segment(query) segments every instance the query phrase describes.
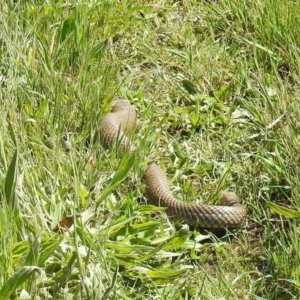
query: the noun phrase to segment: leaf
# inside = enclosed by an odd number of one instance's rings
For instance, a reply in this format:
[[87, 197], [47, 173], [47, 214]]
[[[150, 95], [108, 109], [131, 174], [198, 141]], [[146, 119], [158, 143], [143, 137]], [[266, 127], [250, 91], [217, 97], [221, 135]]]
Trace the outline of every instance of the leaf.
[[90, 65], [96, 62], [102, 57], [108, 43], [108, 41], [107, 39], [98, 43], [94, 46], [91, 49], [89, 53], [89, 60], [88, 60]]
[[[15, 266], [19, 264], [20, 266], [20, 263], [28, 253], [30, 249], [29, 247], [29, 243], [27, 241], [24, 241], [15, 243], [14, 244], [12, 247], [13, 263], [14, 267]], [[23, 264], [24, 266], [24, 263]]]
[[232, 87], [224, 85], [222, 86], [221, 86], [215, 95], [216, 98], [219, 99], [225, 99], [225, 98], [228, 94], [230, 92], [230, 88]]
[[190, 94], [195, 95], [193, 94], [198, 94], [200, 92], [196, 84], [189, 80], [185, 79], [181, 81], [181, 82], [183, 86], [187, 91]]
[[59, 284], [64, 285], [70, 278], [71, 277], [75, 262], [76, 262], [77, 256], [77, 254], [78, 253], [74, 252], [69, 261], [67, 266], [58, 271], [53, 278], [54, 279], [56, 283], [61, 283]]
[[35, 115], [35, 118], [38, 119], [42, 118], [43, 120], [43, 116], [46, 111], [48, 108], [48, 100], [46, 99], [44, 99], [40, 104], [34, 115]]
[[49, 237], [42, 238], [39, 256], [38, 265], [38, 266], [43, 267], [46, 261], [54, 252], [62, 241], [63, 240], [63, 236], [57, 235], [54, 236], [49, 238]]
[[89, 194], [89, 193], [86, 187], [82, 185], [80, 185], [80, 189], [79, 193], [81, 202], [81, 205], [85, 207], [86, 206], [86, 202], [88, 198]]
[[106, 243], [106, 248], [109, 249], [117, 251], [121, 251], [119, 252], [121, 253], [131, 254], [137, 257], [140, 257], [140, 253], [145, 253], [149, 252], [153, 250], [153, 247], [141, 245], [130, 245], [124, 242], [120, 242], [108, 241]]
[[60, 34], [60, 43], [63, 43], [70, 35], [75, 29], [75, 21], [73, 17], [68, 17], [64, 22], [61, 29]]
[[11, 278], [6, 281], [0, 291], [0, 299], [3, 300], [9, 299], [10, 295], [22, 284], [28, 279], [29, 279], [31, 275], [35, 272], [40, 272], [41, 270], [40, 268], [33, 266], [25, 266], [20, 269], [16, 272], [14, 274]]
[[168, 251], [171, 250], [178, 248], [180, 248], [186, 241], [189, 236], [189, 230], [187, 226], [183, 226], [179, 231], [175, 233], [173, 237], [168, 241], [164, 247], [164, 250]]
[[176, 141], [175, 140], [172, 144], [174, 151], [175, 155], [182, 160], [184, 160], [185, 162], [186, 158], [186, 157], [182, 152], [180, 147]]
[[147, 275], [151, 278], [153, 279], [156, 278], [164, 278], [176, 277], [186, 272], [185, 268], [180, 270], [174, 270], [176, 271], [168, 270], [164, 271], [158, 270], [153, 271], [151, 270], [147, 271]]
[[164, 246], [164, 244], [161, 244], [159, 245], [151, 251], [145, 255], [144, 255], [141, 257], [136, 260], [140, 262], [150, 259], [160, 251], [161, 251]]
[[16, 150], [11, 162], [9, 166], [6, 174], [5, 183], [5, 195], [8, 207], [13, 211], [17, 209], [18, 206], [16, 194], [16, 187], [18, 168], [18, 150]]
[[150, 227], [154, 227], [155, 229], [160, 223], [161, 225], [161, 222], [155, 221], [148, 221], [150, 222], [145, 222], [136, 224], [132, 224], [131, 226], [133, 229], [146, 230], [150, 228]]
[[100, 299], [102, 300], [109, 299], [109, 296], [113, 290], [114, 287], [116, 282], [117, 277], [119, 273], [119, 270], [117, 266], [116, 268], [111, 282], [110, 287], [107, 288], [102, 298]]
[[17, 146], [16, 136], [14, 131], [14, 127], [12, 123], [8, 120], [8, 128], [10, 135], [11, 138], [15, 146]]
[[166, 280], [174, 280], [174, 277], [176, 277], [186, 272], [186, 270], [184, 269], [176, 270], [174, 271], [170, 269], [162, 270], [152, 270], [148, 268], [142, 267], [136, 267], [132, 268], [132, 275], [135, 273], [139, 274], [139, 276], [143, 276], [145, 274], [151, 278], [152, 280], [162, 278]]
[[85, 231], [84, 231], [82, 227], [76, 227], [76, 232], [78, 235], [83, 244], [84, 245], [90, 249], [95, 250], [95, 244], [91, 236]]
[[167, 209], [166, 207], [160, 207], [152, 205], [141, 205], [136, 208], [136, 211], [141, 213], [144, 214], [152, 214], [157, 211], [163, 211]]
[[282, 174], [283, 172], [282, 168], [272, 160], [267, 158], [261, 157], [262, 160], [269, 166], [274, 169], [279, 173]]
[[284, 216], [288, 218], [295, 218], [300, 219], [300, 212], [284, 207], [271, 202], [267, 202], [268, 205], [271, 210], [276, 213]]
[[51, 58], [50, 59], [49, 47], [47, 43], [43, 38], [38, 35], [36, 35], [36, 37], [40, 47], [39, 46], [38, 50], [40, 53], [42, 58], [42, 64], [44, 67], [44, 72], [45, 70], [48, 74], [48, 75], [52, 74], [51, 71], [52, 73], [53, 66]]
[[[33, 235], [31, 239], [28, 239], [30, 244], [30, 251], [29, 251], [26, 259], [25, 262], [26, 265], [37, 265], [40, 251], [40, 247], [41, 241], [40, 235], [37, 235], [33, 241]], [[29, 236], [31, 236], [30, 234]]]
[[129, 218], [125, 216], [123, 216], [114, 221], [114, 224], [109, 227], [108, 227], [101, 231], [103, 236], [110, 235], [108, 236], [112, 236], [127, 225], [129, 223], [133, 220], [135, 219], [135, 217]]
[[131, 155], [128, 159], [128, 154], [125, 154], [115, 175], [111, 181], [108, 187], [104, 190], [102, 194], [99, 198], [96, 203], [96, 205], [99, 205], [112, 191], [113, 190], [126, 178], [129, 172], [134, 164], [135, 158], [135, 154]]
[[263, 46], [255, 41], [254, 42], [249, 40], [245, 38], [242, 38], [242, 40], [246, 43], [259, 49], [266, 52], [267, 53], [274, 58], [276, 58], [275, 54], [276, 53], [271, 50]]

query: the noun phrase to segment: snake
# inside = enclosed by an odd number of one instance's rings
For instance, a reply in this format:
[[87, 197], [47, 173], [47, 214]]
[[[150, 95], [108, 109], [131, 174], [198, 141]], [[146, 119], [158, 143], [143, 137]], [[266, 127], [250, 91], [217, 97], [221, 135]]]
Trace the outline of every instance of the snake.
[[[167, 177], [159, 165], [155, 163], [151, 163], [147, 168], [143, 177], [145, 184], [145, 195], [148, 203], [155, 206], [166, 208], [165, 212], [171, 220], [178, 222], [183, 222], [191, 226], [203, 229], [230, 229], [239, 228], [244, 225], [246, 217], [246, 209], [239, 201], [237, 195], [233, 192], [225, 191], [221, 192], [220, 200], [222, 205], [210, 205], [195, 203], [187, 203], [174, 197], [170, 188]], [[104, 148], [108, 149], [117, 144], [120, 155], [127, 150], [131, 152], [138, 150], [134, 143], [131, 140], [131, 134], [135, 128], [138, 119], [134, 106], [128, 101], [117, 97], [112, 103], [111, 112], [105, 113], [100, 122], [99, 131], [101, 144]]]

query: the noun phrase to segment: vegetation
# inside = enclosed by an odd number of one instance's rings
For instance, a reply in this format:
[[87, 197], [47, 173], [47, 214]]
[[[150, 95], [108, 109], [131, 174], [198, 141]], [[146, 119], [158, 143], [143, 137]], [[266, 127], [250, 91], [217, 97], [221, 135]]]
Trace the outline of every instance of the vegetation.
[[[300, 79], [300, 44], [299, 35], [300, 7], [297, 1], [281, 0], [251, 1], [231, 0], [209, 1], [136, 0], [110, 1], [1, 1], [0, 22], [0, 96], [2, 121], [0, 125], [0, 174], [1, 178], [0, 239], [0, 299], [299, 299], [300, 273], [299, 253], [300, 137], [299, 83]], [[248, 210], [247, 224], [242, 229], [228, 232], [220, 237], [172, 223], [160, 209], [145, 204], [142, 175], [150, 161], [156, 161], [164, 168], [176, 196], [184, 201], [216, 204], [218, 191], [229, 189], [236, 192]], [[137, 154], [119, 157], [117, 148], [106, 152], [99, 144], [98, 124], [115, 97], [127, 98], [136, 108], [141, 122], [133, 140], [139, 149]]]

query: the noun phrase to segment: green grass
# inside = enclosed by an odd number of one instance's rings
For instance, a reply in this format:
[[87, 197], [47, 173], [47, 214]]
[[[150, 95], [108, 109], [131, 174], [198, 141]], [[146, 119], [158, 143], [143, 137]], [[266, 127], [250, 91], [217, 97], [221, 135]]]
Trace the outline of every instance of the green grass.
[[[299, 299], [300, 275], [299, 248], [300, 176], [299, 172], [300, 126], [299, 88], [300, 76], [299, 30], [300, 8], [296, 1], [182, 1], [125, 1], [2, 1], [0, 15], [0, 107], [2, 118], [0, 126], [0, 174], [1, 178], [0, 239], [0, 299]], [[199, 233], [170, 222], [162, 210], [145, 204], [142, 178], [145, 168], [152, 161], [159, 163], [166, 173], [176, 196], [186, 202], [217, 203], [217, 191], [228, 189], [236, 192], [248, 211], [247, 226], [219, 238], [210, 233]], [[136, 155], [119, 158], [117, 149], [107, 152], [99, 145], [98, 126], [102, 115], [109, 111], [110, 103], [117, 96], [128, 99], [136, 108], [141, 122], [133, 141], [140, 147]], [[62, 232], [52, 232], [61, 219], [74, 216], [74, 226]]]

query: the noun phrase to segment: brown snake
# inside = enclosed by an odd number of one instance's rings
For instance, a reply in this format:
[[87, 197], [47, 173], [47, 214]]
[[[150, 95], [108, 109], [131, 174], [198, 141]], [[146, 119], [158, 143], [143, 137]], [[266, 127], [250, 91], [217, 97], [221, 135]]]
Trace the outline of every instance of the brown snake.
[[[180, 222], [184, 222], [196, 227], [209, 229], [230, 228], [239, 228], [244, 224], [246, 215], [246, 210], [239, 202], [235, 193], [229, 192], [222, 192], [221, 199], [223, 206], [206, 205], [190, 203], [186, 203], [174, 198], [170, 190], [166, 176], [158, 165], [152, 163], [147, 169], [144, 176], [146, 187], [146, 197], [149, 203], [157, 206], [166, 207], [166, 212], [169, 217]], [[121, 99], [116, 99], [113, 103], [112, 111], [103, 116], [100, 125], [100, 138], [102, 143], [105, 148], [109, 148], [113, 143], [118, 142], [119, 149], [121, 152], [127, 149], [134, 151], [135, 147], [131, 142], [128, 134], [134, 129], [137, 118], [134, 107], [126, 101]]]

